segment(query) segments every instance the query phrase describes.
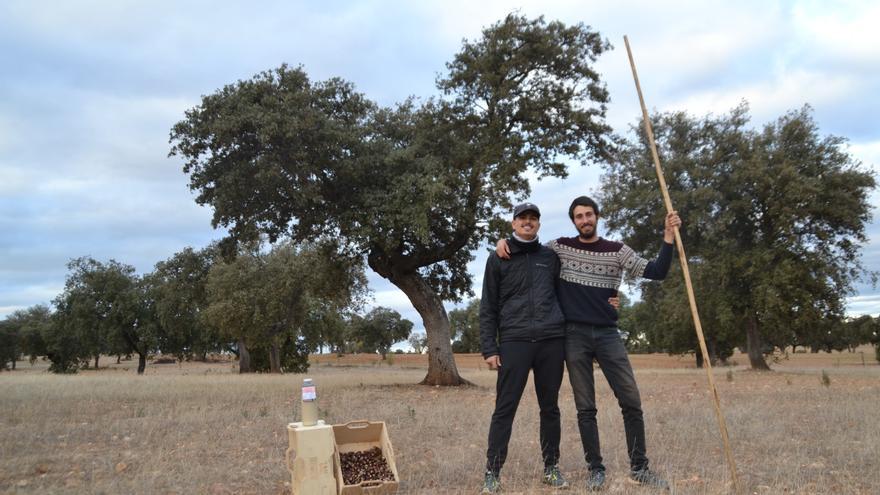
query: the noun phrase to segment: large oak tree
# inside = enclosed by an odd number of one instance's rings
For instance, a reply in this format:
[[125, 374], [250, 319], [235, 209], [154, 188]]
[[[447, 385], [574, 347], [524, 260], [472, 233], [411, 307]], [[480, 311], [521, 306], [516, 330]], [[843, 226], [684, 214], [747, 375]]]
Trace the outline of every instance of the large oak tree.
[[428, 338], [429, 368], [423, 383], [447, 385], [463, 384], [453, 359], [448, 318], [442, 303], [472, 293], [466, 266], [474, 249], [489, 235], [496, 237], [503, 224], [501, 213], [529, 193], [528, 176], [566, 176], [566, 158], [586, 162], [607, 158], [609, 128], [604, 121], [608, 94], [592, 64], [610, 45], [582, 23], [574, 26], [511, 15], [483, 31], [481, 39], [466, 42], [437, 81], [439, 96], [422, 99], [410, 98], [391, 107], [380, 107], [340, 79], [312, 82], [302, 68], [281, 67], [232, 84], [206, 96], [171, 131], [172, 154], [182, 157], [198, 203], [214, 207], [213, 225], [228, 228], [233, 241], [252, 240], [263, 232], [272, 242], [285, 234], [298, 241], [334, 235], [355, 255], [365, 257], [370, 267], [405, 293], [422, 318]]

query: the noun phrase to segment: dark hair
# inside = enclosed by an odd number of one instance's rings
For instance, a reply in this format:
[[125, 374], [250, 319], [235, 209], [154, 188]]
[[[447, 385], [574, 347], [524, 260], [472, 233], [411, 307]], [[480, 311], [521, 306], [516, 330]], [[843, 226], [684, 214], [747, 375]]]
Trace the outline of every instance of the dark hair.
[[573, 222], [574, 214], [574, 210], [577, 206], [581, 206], [592, 207], [592, 208], [597, 218], [600, 214], [599, 208], [596, 202], [592, 199], [586, 196], [579, 196], [573, 200], [569, 208], [569, 217]]

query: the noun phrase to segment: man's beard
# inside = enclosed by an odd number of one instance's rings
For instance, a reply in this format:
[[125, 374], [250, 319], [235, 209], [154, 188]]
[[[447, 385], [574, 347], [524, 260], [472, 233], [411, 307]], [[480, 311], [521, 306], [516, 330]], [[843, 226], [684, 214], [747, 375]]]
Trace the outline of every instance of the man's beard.
[[578, 228], [578, 237], [583, 240], [588, 241], [595, 239], [597, 235], [597, 230], [595, 225], [592, 225], [589, 234], [584, 234], [583, 227]]

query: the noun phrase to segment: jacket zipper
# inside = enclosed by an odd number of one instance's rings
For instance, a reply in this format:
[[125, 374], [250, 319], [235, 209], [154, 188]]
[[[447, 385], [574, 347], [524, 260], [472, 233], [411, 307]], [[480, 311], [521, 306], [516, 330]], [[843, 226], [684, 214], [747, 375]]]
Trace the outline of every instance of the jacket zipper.
[[536, 308], [535, 307], [533, 293], [535, 282], [532, 272], [532, 266], [529, 253], [526, 252], [527, 273], [529, 288], [529, 305], [530, 313], [529, 311], [531, 334], [531, 340], [533, 343], [537, 341], [537, 338], [534, 320]]

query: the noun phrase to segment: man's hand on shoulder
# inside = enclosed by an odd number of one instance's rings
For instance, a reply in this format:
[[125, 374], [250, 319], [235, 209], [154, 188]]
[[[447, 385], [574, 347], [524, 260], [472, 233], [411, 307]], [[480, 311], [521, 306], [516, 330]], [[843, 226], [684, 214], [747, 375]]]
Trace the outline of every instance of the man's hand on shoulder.
[[508, 244], [506, 239], [500, 239], [496, 244], [496, 249], [495, 251], [497, 256], [501, 258], [506, 260], [510, 259], [510, 253]]

